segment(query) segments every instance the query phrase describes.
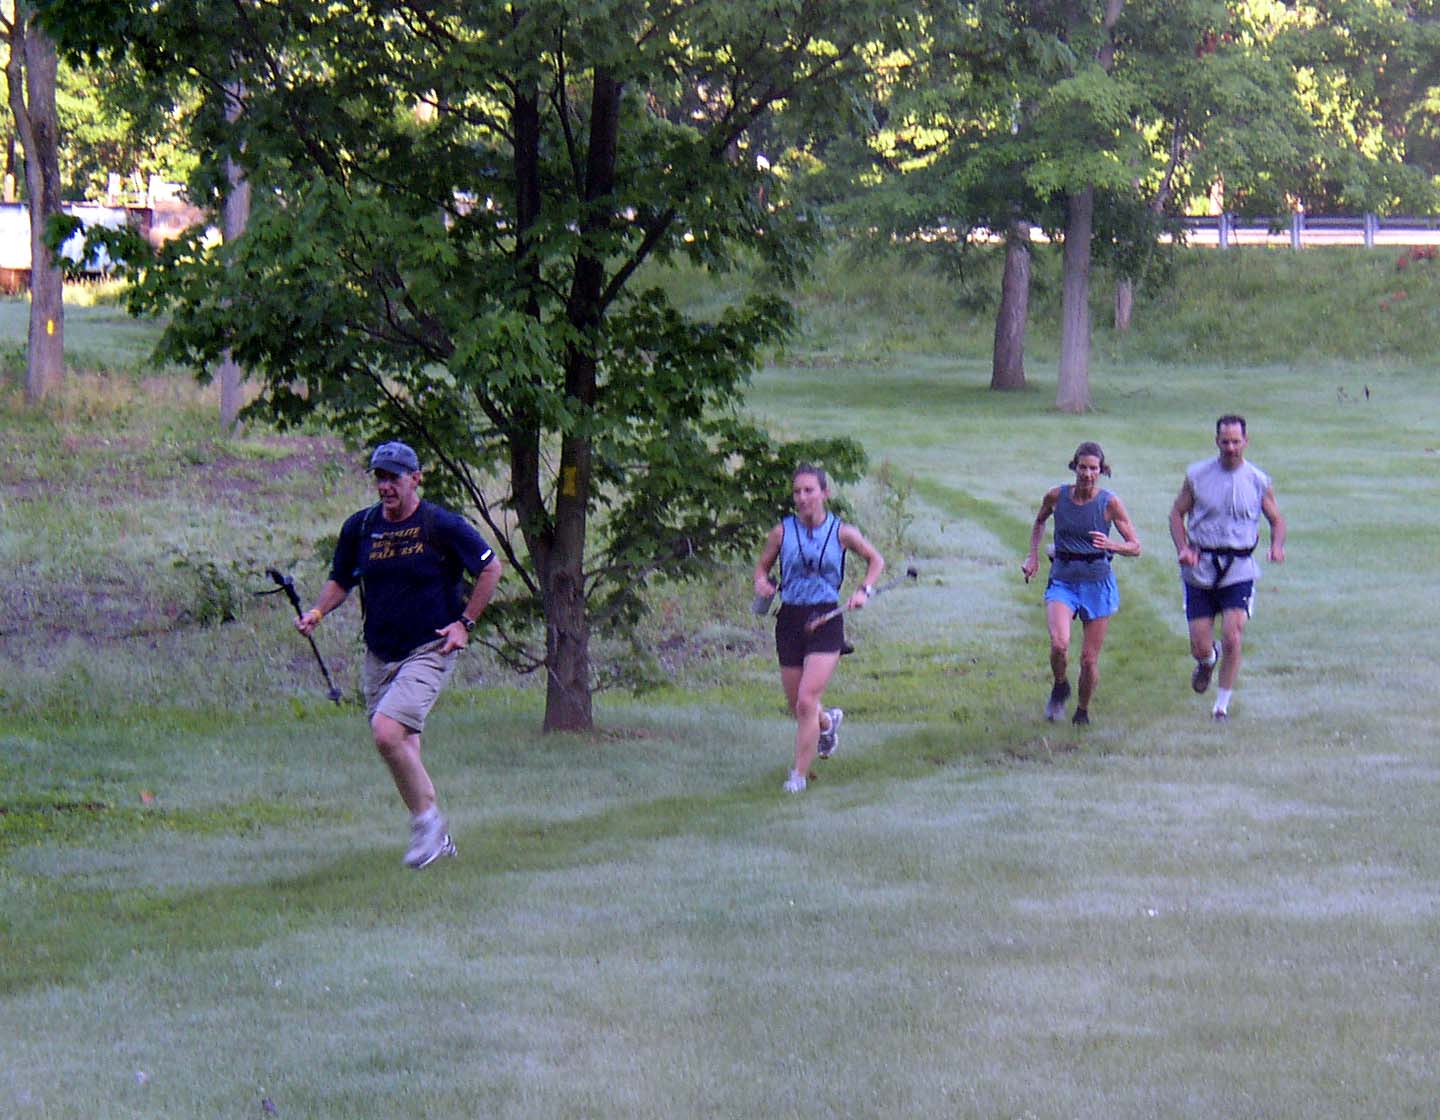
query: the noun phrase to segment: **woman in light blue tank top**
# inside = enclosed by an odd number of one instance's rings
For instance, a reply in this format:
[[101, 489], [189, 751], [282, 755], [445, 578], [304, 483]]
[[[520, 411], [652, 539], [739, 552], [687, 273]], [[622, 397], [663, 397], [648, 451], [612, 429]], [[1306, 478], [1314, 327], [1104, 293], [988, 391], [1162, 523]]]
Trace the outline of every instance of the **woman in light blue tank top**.
[[[839, 605], [847, 551], [855, 553], [867, 563], [864, 578], [845, 604], [850, 611], [863, 608], [885, 567], [883, 558], [858, 530], [828, 511], [829, 485], [824, 471], [804, 463], [792, 475], [793, 514], [774, 527], [768, 535], [754, 571], [754, 593], [762, 614], [777, 591], [783, 599], [776, 621], [776, 645], [784, 693], [796, 721], [793, 766], [783, 788], [791, 793], [805, 790], [810, 766], [817, 754], [826, 758], [836, 748], [843, 711], [823, 706], [823, 693], [844, 649], [843, 617], [837, 616], [811, 630], [805, 625]], [[779, 584], [770, 575], [777, 560], [781, 563]]]
[[[1110, 562], [1112, 554], [1139, 557], [1142, 548], [1120, 497], [1098, 486], [1099, 476], [1112, 473], [1099, 444], [1089, 441], [1080, 444], [1068, 466], [1075, 472], [1075, 484], [1057, 486], [1046, 493], [1032, 528], [1029, 552], [1021, 567], [1027, 584], [1039, 568], [1038, 552], [1049, 516], [1055, 515], [1055, 538], [1051, 571], [1045, 593], [1053, 684], [1044, 717], [1052, 722], [1063, 717], [1070, 692], [1068, 662], [1072, 619], [1081, 617], [1083, 632], [1078, 700], [1073, 719], [1076, 724], [1089, 724], [1088, 707], [1098, 680], [1098, 660], [1112, 614], [1119, 608], [1119, 594]], [[1108, 535], [1112, 524], [1122, 539], [1117, 542]]]

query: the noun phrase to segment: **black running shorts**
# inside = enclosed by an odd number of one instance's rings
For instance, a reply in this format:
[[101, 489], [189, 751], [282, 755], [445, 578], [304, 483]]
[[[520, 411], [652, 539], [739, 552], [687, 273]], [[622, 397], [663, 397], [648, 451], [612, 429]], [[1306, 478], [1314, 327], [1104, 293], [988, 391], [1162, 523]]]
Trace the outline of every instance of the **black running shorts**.
[[779, 664], [783, 667], [802, 667], [806, 655], [812, 653], [841, 653], [845, 646], [843, 616], [838, 615], [807, 634], [805, 624], [812, 618], [834, 609], [836, 603], [816, 605], [782, 605], [776, 617], [775, 639]]

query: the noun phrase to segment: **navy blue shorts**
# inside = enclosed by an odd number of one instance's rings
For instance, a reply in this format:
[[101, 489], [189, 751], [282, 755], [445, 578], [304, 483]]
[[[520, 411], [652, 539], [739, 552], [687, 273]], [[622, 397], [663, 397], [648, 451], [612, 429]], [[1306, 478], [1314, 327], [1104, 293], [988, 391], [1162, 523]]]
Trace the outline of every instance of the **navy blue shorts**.
[[1244, 610], [1247, 616], [1253, 615], [1254, 599], [1254, 581], [1241, 581], [1224, 587], [1209, 589], [1196, 587], [1184, 582], [1185, 612], [1187, 620], [1210, 619], [1228, 610]]
[[809, 633], [805, 632], [805, 624], [812, 618], [833, 609], [836, 603], [816, 605], [782, 605], [776, 616], [775, 637], [779, 664], [783, 667], [802, 667], [806, 655], [812, 653], [842, 653], [845, 647], [843, 615], [838, 615]]

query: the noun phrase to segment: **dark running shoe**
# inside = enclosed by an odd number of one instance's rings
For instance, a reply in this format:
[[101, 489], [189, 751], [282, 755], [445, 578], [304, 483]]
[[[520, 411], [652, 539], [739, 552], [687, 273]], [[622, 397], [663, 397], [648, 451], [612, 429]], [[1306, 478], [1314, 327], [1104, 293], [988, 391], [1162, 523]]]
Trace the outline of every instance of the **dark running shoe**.
[[1228, 722], [1228, 711], [1217, 709], [1212, 712], [1212, 721], [1222, 724]]
[[1065, 713], [1065, 705], [1071, 691], [1067, 679], [1054, 684], [1048, 701], [1045, 708], [1045, 720], [1052, 722], [1062, 719]]
[[1212, 649], [1212, 659], [1208, 664], [1204, 662], [1197, 662], [1191, 678], [1192, 689], [1197, 693], [1202, 694], [1207, 691], [1214, 671], [1219, 662], [1220, 648], [1219, 643], [1214, 643]]
[[1089, 726], [1090, 722], [1087, 709], [1081, 708], [1077, 708], [1074, 713], [1072, 722], [1076, 725]]

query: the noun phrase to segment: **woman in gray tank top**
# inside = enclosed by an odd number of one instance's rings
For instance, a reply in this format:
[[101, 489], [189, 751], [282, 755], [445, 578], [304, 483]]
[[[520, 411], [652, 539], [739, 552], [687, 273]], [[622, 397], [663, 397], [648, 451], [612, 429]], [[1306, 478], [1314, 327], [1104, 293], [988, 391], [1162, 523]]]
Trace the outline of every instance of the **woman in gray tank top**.
[[[1044, 718], [1053, 721], [1063, 718], [1071, 689], [1067, 678], [1072, 619], [1078, 616], [1082, 620], [1083, 634], [1078, 700], [1072, 721], [1081, 725], [1089, 724], [1088, 707], [1098, 680], [1098, 661], [1110, 618], [1119, 607], [1119, 593], [1109, 559], [1115, 554], [1138, 557], [1142, 549], [1121, 498], [1097, 485], [1101, 475], [1110, 476], [1111, 470], [1098, 443], [1087, 441], [1080, 444], [1068, 466], [1076, 473], [1073, 485], [1054, 486], [1044, 497], [1032, 528], [1029, 552], [1021, 567], [1027, 584], [1039, 569], [1038, 553], [1049, 517], [1055, 516], [1055, 537], [1051, 570], [1045, 593], [1053, 683]], [[1112, 525], [1122, 538], [1118, 542], [1109, 535]]]

